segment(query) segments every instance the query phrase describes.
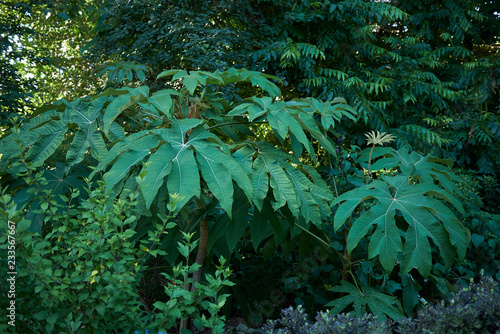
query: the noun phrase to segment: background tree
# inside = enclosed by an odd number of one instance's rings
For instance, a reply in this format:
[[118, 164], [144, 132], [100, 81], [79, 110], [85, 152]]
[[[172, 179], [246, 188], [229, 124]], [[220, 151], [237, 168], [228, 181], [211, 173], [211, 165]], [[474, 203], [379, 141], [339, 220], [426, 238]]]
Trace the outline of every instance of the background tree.
[[101, 84], [93, 74], [92, 70], [95, 66], [81, 56], [85, 53], [84, 46], [93, 38], [93, 27], [95, 23], [95, 17], [101, 2], [78, 0], [66, 2], [33, 0], [20, 2], [16, 1], [4, 1], [0, 2], [1, 10], [1, 24], [2, 98], [2, 110], [4, 122], [8, 113], [25, 113], [46, 103], [62, 98], [76, 95], [81, 96], [94, 92]]
[[24, 7], [21, 4], [1, 2], [0, 7], [0, 82], [1, 89], [0, 98], [0, 126], [5, 126], [9, 115], [18, 114], [23, 114], [28, 103], [29, 92], [33, 87], [25, 77], [24, 79], [15, 64], [18, 64], [27, 57], [25, 50], [22, 50], [17, 43], [18, 39], [16, 36], [31, 35], [32, 31], [28, 28], [23, 26], [21, 22], [26, 14]]
[[181, 68], [191, 70], [211, 70], [245, 66], [250, 63], [251, 52], [264, 46], [267, 40], [266, 36], [273, 35], [273, 31], [266, 25], [263, 17], [252, 3], [248, 1], [194, 1], [145, 1], [109, 2], [100, 12], [99, 22], [96, 29], [97, 35], [92, 44], [89, 58], [96, 62], [102, 62], [111, 60], [132, 61], [144, 64], [152, 69], [152, 79], [164, 69]]

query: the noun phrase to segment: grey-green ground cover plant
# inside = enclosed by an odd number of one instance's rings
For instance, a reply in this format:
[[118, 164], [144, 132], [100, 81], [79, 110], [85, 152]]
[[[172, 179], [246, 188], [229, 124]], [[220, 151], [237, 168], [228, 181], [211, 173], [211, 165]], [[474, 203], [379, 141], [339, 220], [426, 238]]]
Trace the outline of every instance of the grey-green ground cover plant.
[[282, 310], [280, 319], [268, 321], [262, 329], [265, 334], [339, 334], [350, 333], [365, 334], [378, 333], [382, 334], [399, 333], [403, 334], [412, 333], [431, 333], [436, 334], [459, 333], [498, 333], [500, 329], [500, 287], [499, 282], [487, 277], [482, 277], [478, 283], [471, 282], [469, 286], [451, 294], [450, 299], [434, 304], [428, 303], [412, 318], [403, 318], [396, 321], [388, 319], [384, 320], [370, 314], [357, 315], [347, 314], [335, 314], [328, 311], [318, 313], [314, 319], [310, 319], [308, 315], [300, 305], [295, 308], [291, 307]]

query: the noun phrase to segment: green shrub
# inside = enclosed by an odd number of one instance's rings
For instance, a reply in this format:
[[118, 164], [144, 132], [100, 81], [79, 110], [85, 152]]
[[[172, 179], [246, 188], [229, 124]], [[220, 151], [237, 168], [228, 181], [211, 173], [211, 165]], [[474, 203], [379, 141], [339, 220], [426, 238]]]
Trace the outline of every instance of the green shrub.
[[473, 283], [468, 287], [453, 293], [448, 301], [433, 305], [427, 304], [418, 312], [415, 318], [406, 318], [396, 321], [388, 319], [384, 320], [370, 314], [365, 314], [359, 317], [348, 314], [338, 314], [333, 316], [328, 312], [318, 312], [315, 321], [310, 321], [307, 314], [300, 305], [296, 309], [292, 307], [282, 310], [280, 319], [270, 321], [262, 328], [265, 334], [306, 334], [354, 333], [358, 334], [367, 333], [431, 333], [435, 334], [456, 333], [498, 333], [500, 329], [500, 288], [499, 283], [491, 278], [482, 277], [479, 283]]
[[[161, 312], [155, 312], [155, 328], [167, 331], [178, 326], [181, 321], [191, 318], [196, 329], [210, 328], [212, 334], [224, 334], [225, 316], [219, 316], [222, 307], [224, 306], [229, 295], [220, 293], [224, 286], [231, 286], [235, 284], [227, 280], [231, 273], [230, 269], [225, 267], [226, 261], [222, 256], [220, 259], [220, 265], [216, 267], [215, 275], [205, 274], [205, 278], [206, 282], [200, 283], [194, 281], [192, 275], [200, 269], [201, 265], [197, 263], [190, 264], [189, 258], [192, 253], [198, 244], [198, 240], [192, 240], [193, 234], [183, 233], [184, 241], [180, 243], [178, 249], [187, 262], [174, 266], [172, 275], [163, 273], [168, 282], [165, 286], [165, 292], [168, 297], [168, 301], [157, 301], [152, 305]], [[186, 288], [194, 284], [195, 289]]]
[[269, 334], [318, 334], [371, 333], [386, 333], [390, 332], [390, 321], [378, 321], [376, 316], [369, 314], [365, 314], [360, 317], [355, 317], [348, 314], [341, 314], [333, 315], [328, 312], [318, 312], [314, 322], [310, 322], [303, 308], [300, 305], [295, 309], [291, 307], [281, 311], [281, 318], [277, 320], [269, 321], [263, 328], [264, 333]]
[[411, 322], [407, 320], [400, 322], [395, 331], [399, 333], [433, 333], [437, 334], [454, 333], [497, 333], [500, 329], [500, 287], [498, 283], [491, 278], [482, 277], [479, 283], [470, 285], [470, 286], [452, 294], [450, 299], [434, 305], [425, 305], [418, 313], [415, 319]]
[[[41, 208], [46, 215], [44, 233], [33, 232], [28, 229], [32, 222], [26, 218], [26, 212], [18, 208], [13, 198], [0, 188], [0, 259], [3, 264], [9, 262], [10, 280], [0, 280], [0, 290], [9, 292], [8, 297], [0, 299], [0, 306], [4, 311], [14, 300], [13, 320], [8, 324], [0, 322], [0, 332], [16, 331], [26, 333], [130, 333], [147, 328], [165, 331], [179, 326], [180, 322], [191, 317], [197, 329], [205, 327], [214, 329], [213, 333], [222, 333], [225, 318], [219, 316], [219, 310], [223, 307], [228, 295], [218, 293], [223, 286], [232, 284], [227, 278], [232, 272], [224, 266], [226, 261], [221, 258], [221, 265], [216, 267], [215, 275], [205, 274], [203, 282], [195, 283], [196, 291], [185, 290], [186, 283], [192, 283], [191, 275], [201, 266], [189, 262], [188, 257], [197, 244], [192, 235], [185, 235], [185, 242], [178, 242], [178, 250], [187, 260], [175, 266], [172, 274], [165, 272], [168, 282], [165, 287], [166, 299], [159, 295], [150, 310], [140, 293], [142, 279], [148, 257], [167, 254], [157, 247], [161, 237], [176, 224], [169, 222], [170, 217], [162, 216], [162, 222], [140, 239], [135, 236], [138, 223], [137, 216], [137, 192], [131, 192], [126, 200], [114, 198], [106, 191], [104, 182], [100, 181], [95, 185], [87, 182], [88, 198], [75, 205], [79, 192], [75, 190], [69, 197], [61, 196], [66, 205], [58, 204], [51, 195], [42, 200]], [[47, 181], [38, 175], [33, 177], [36, 183], [42, 185]], [[175, 206], [175, 196], [171, 196], [170, 207]]]
[[[104, 185], [101, 181], [96, 187], [88, 183], [89, 197], [77, 205], [78, 191], [73, 192], [69, 198], [63, 198], [66, 203], [65, 211], [52, 197], [46, 197], [47, 201], [40, 205], [47, 216], [43, 233], [33, 232], [28, 229], [31, 222], [25, 218], [25, 212], [16, 207], [12, 198], [4, 192], [0, 197], [0, 229], [3, 233], [0, 237], [0, 258], [3, 263], [7, 245], [7, 236], [3, 231], [8, 225], [13, 227], [14, 235], [16, 280], [16, 332], [54, 333], [72, 333], [113, 332], [113, 329], [132, 330], [137, 324], [148, 320], [138, 295], [141, 272], [145, 267], [143, 261], [147, 254], [138, 242], [133, 241], [136, 226], [135, 193], [125, 201], [108, 197], [104, 189]], [[36, 182], [41, 185], [46, 181], [42, 178], [37, 178]], [[0, 330], [7, 330], [0, 325]], [[150, 242], [147, 247], [152, 248]]]

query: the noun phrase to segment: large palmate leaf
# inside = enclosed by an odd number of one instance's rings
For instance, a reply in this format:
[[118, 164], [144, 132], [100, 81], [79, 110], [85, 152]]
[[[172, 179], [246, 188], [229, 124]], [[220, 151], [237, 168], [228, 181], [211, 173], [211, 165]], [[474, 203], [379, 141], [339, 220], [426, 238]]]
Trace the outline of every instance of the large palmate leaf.
[[167, 116], [171, 116], [171, 109], [173, 105], [172, 95], [176, 96], [181, 95], [177, 91], [170, 89], [165, 89], [156, 92], [148, 98], [148, 102], [150, 102], [155, 108], [163, 113]]
[[[72, 123], [78, 125], [78, 130], [73, 138], [70, 148], [67, 152], [66, 157], [66, 162], [71, 166], [81, 162], [89, 151], [98, 159], [103, 157], [107, 152], [107, 147], [103, 137], [103, 133], [100, 128], [99, 122], [102, 114], [104, 105], [110, 100], [108, 97], [102, 97], [87, 101], [77, 100], [70, 102], [62, 101], [67, 106], [65, 111], [61, 117], [61, 122], [66, 125]], [[114, 123], [115, 137], [119, 135], [119, 129], [123, 129], [118, 124]]]
[[112, 188], [119, 182], [128, 177], [130, 168], [147, 161], [146, 172], [141, 188], [147, 207], [150, 207], [161, 186], [166, 183], [169, 193], [178, 193], [183, 199], [176, 205], [180, 208], [192, 198], [200, 196], [201, 188], [200, 172], [210, 191], [219, 201], [222, 208], [231, 216], [233, 203], [233, 180], [243, 190], [250, 200], [252, 196], [251, 183], [248, 174], [217, 137], [201, 126], [202, 121], [198, 119], [173, 120], [171, 129], [164, 128], [140, 132], [116, 144], [104, 158], [103, 166], [112, 165], [105, 177], [107, 187]]
[[[79, 165], [74, 166], [70, 169], [59, 161], [54, 168], [42, 170], [43, 176], [45, 182], [38, 184], [40, 190], [48, 194], [63, 208], [68, 204], [61, 198], [61, 194], [69, 198], [72, 191], [79, 190], [81, 194], [85, 193], [84, 189], [85, 185], [83, 178], [89, 175], [89, 170], [85, 166]], [[30, 231], [41, 233], [45, 217], [46, 217], [44, 210], [40, 210], [42, 201], [41, 197], [37, 196], [33, 190], [33, 186], [25, 186], [13, 196], [15, 202], [18, 208], [23, 208], [29, 204], [26, 213], [26, 218], [31, 221]]]
[[94, 73], [99, 77], [104, 76], [107, 71], [107, 76], [108, 84], [114, 84], [123, 82], [126, 77], [128, 81], [132, 81], [134, 74], [138, 77], [141, 82], [145, 82], [145, 72], [149, 72], [146, 66], [133, 62], [127, 61], [117, 63], [113, 62], [109, 62], [102, 64], [98, 66], [94, 69]]
[[119, 96], [112, 101], [107, 107], [104, 114], [103, 119], [103, 129], [106, 134], [109, 132], [111, 125], [119, 115], [129, 107], [138, 103], [147, 101], [149, 94], [149, 89], [146, 85], [138, 88], [127, 88], [128, 93]]
[[[401, 267], [402, 273], [407, 273], [413, 268], [417, 268], [423, 276], [429, 276], [432, 264], [431, 246], [430, 239], [437, 246], [447, 267], [451, 266], [458, 252], [460, 260], [464, 256], [468, 240], [467, 232], [452, 210], [441, 201], [444, 200], [453, 205], [458, 202], [450, 193], [430, 182], [425, 182], [418, 184], [412, 184], [410, 178], [402, 175], [392, 177], [382, 176], [383, 181], [377, 180], [366, 186], [352, 190], [340, 196], [334, 201], [333, 205], [341, 203], [335, 215], [334, 221], [335, 231], [343, 225], [360, 203], [374, 199], [375, 203], [357, 219], [352, 223], [347, 240], [347, 248], [350, 253], [358, 244], [362, 238], [375, 229], [371, 236], [368, 250], [370, 259], [378, 255], [383, 267], [390, 273], [394, 267], [398, 256], [402, 251]], [[403, 242], [400, 229], [396, 223], [396, 216], [400, 212], [407, 224]], [[461, 210], [457, 205], [456, 209]]]
[[[330, 140], [321, 129], [328, 130], [329, 126], [325, 128], [314, 119], [314, 115], [317, 109], [311, 108], [310, 104], [303, 101], [296, 100], [287, 102], [281, 101], [275, 101], [269, 97], [263, 97], [261, 98], [253, 97], [240, 104], [227, 113], [228, 116], [242, 116], [247, 114], [249, 121], [253, 121], [258, 118], [267, 119], [277, 138], [283, 142], [289, 135], [292, 141], [292, 149], [297, 157], [301, 155], [303, 147], [309, 154], [315, 163], [316, 159], [314, 150], [311, 143], [311, 139], [307, 137], [306, 132], [320, 143], [322, 147], [331, 153], [335, 155], [335, 149]], [[332, 115], [328, 115], [327, 118], [332, 118], [333, 121]], [[319, 101], [314, 100], [319, 104]]]
[[[31, 146], [26, 155], [26, 159], [32, 162], [35, 166], [41, 165], [54, 153], [61, 144], [63, 140], [67, 130], [67, 128], [62, 124], [54, 122], [50, 122], [44, 126], [42, 130], [36, 131], [41, 134], [36, 140], [34, 144]], [[43, 132], [47, 132], [46, 134]]]
[[335, 122], [340, 123], [343, 116], [344, 116], [353, 121], [357, 120], [358, 115], [356, 110], [347, 104], [344, 98], [336, 98], [332, 101], [324, 102], [319, 101], [313, 98], [305, 99], [305, 101], [309, 103], [310, 108], [317, 114], [321, 115], [321, 121], [322, 127], [326, 130], [330, 129], [335, 127]]
[[[455, 193], [461, 193], [453, 180], [460, 182], [460, 179], [452, 173], [450, 169], [453, 165], [453, 161], [429, 156], [422, 156], [415, 152], [409, 153], [407, 149], [403, 148], [396, 150], [386, 147], [377, 147], [373, 150], [372, 159], [376, 162], [371, 165], [371, 171], [384, 169], [388, 169], [398, 166], [404, 175], [414, 177], [425, 182], [429, 182], [438, 181], [440, 185], [449, 191]], [[363, 150], [360, 155], [359, 160], [367, 164], [369, 157], [369, 150]], [[454, 204], [461, 208], [460, 202]]]
[[168, 70], [159, 74], [157, 78], [172, 76], [172, 81], [182, 79], [182, 83], [192, 96], [198, 87], [203, 87], [208, 84], [217, 85], [227, 85], [239, 82], [250, 82], [253, 86], [257, 86], [274, 98], [280, 95], [280, 90], [270, 79], [280, 81], [277, 77], [265, 74], [261, 72], [232, 68], [223, 72], [217, 71], [213, 72], [199, 71], [192, 71], [188, 72], [184, 70]]
[[[315, 175], [313, 177], [314, 183], [309, 180], [305, 173], [296, 167], [301, 164], [293, 159], [294, 166], [287, 160], [293, 157], [284, 153], [272, 145], [266, 143], [256, 142], [257, 150], [255, 161], [253, 161], [252, 172], [253, 201], [257, 208], [261, 211], [270, 186], [273, 192], [274, 198], [273, 209], [277, 210], [286, 204], [295, 217], [303, 216], [308, 222], [311, 221], [317, 224], [321, 224], [322, 219], [330, 214], [328, 203], [332, 201], [333, 197], [323, 180]], [[242, 163], [245, 163], [247, 157], [251, 154], [248, 149], [241, 149], [236, 153], [241, 153]]]
[[261, 154], [255, 159], [253, 166], [254, 170], [252, 176], [254, 191], [257, 207], [261, 210], [264, 198], [267, 197], [268, 185], [270, 181], [276, 202], [274, 204], [274, 209], [278, 209], [288, 203], [288, 205], [296, 211], [298, 207], [297, 204], [295, 193], [283, 169], [278, 162], [276, 158], [265, 154]]
[[[321, 129], [321, 125], [313, 117], [315, 112], [308, 107], [308, 103], [295, 102], [288, 105], [283, 101], [274, 101], [280, 90], [268, 79], [277, 79], [258, 72], [231, 69], [224, 72], [214, 72], [171, 70], [161, 73], [158, 77], [172, 76], [172, 80], [181, 80], [186, 90], [182, 89], [180, 93], [167, 89], [148, 97], [148, 91], [143, 87], [121, 91], [111, 90], [110, 94], [120, 94], [106, 109], [103, 117], [104, 131], [109, 134], [117, 116], [136, 105], [163, 113], [167, 116], [170, 128], [158, 128], [129, 135], [115, 144], [101, 162], [100, 169], [111, 166], [105, 175], [107, 187], [112, 188], [130, 176], [134, 166], [147, 162], [146, 171], [141, 187], [146, 207], [151, 206], [160, 188], [166, 184], [169, 193], [178, 193], [185, 199], [177, 205], [181, 207], [191, 199], [200, 195], [202, 184], [206, 184], [211, 193], [218, 199], [221, 207], [231, 216], [233, 208], [235, 183], [243, 191], [247, 198], [261, 210], [264, 199], [269, 196], [268, 191], [270, 186], [274, 198], [273, 207], [276, 211], [286, 204], [296, 217], [303, 216], [308, 220], [319, 224], [330, 212], [328, 203], [333, 199], [326, 185], [320, 178], [297, 169], [298, 161], [291, 165], [289, 161], [291, 157], [272, 145], [256, 144], [236, 144], [238, 150], [233, 154], [220, 138], [209, 130], [220, 125], [209, 127], [203, 124], [217, 118], [223, 122], [222, 118], [198, 114], [200, 119], [190, 118], [178, 119], [176, 118], [194, 116], [186, 112], [196, 103], [198, 107], [216, 108], [206, 113], [224, 109], [215, 100], [207, 104], [200, 102], [206, 92], [205, 85], [226, 85], [238, 82], [249, 82], [262, 88], [270, 97], [255, 97], [234, 107], [227, 115], [231, 117], [249, 112], [250, 123], [265, 114], [277, 137], [283, 139], [288, 136], [295, 142], [304, 147], [315, 162], [315, 152], [307, 133], [329, 151], [334, 153], [334, 147]], [[135, 186], [133, 181], [127, 181], [127, 189]], [[191, 96], [200, 93], [201, 97], [195, 96], [190, 103]], [[235, 141], [240, 138], [235, 134]]]
[[[218, 149], [204, 143], [199, 143], [193, 146], [197, 149], [196, 159], [199, 164], [203, 179], [206, 181], [209, 188], [216, 198], [218, 198], [221, 206], [231, 216], [232, 212], [233, 194], [233, 184], [232, 179], [238, 180], [238, 175], [233, 173], [226, 166], [231, 165], [236, 166], [240, 171], [240, 176], [243, 172], [242, 168], [234, 162], [233, 158], [229, 155], [221, 152]], [[247, 183], [243, 189], [247, 191], [251, 199], [251, 193], [248, 191], [251, 183]]]
[[329, 289], [331, 291], [346, 294], [342, 297], [334, 300], [325, 305], [328, 307], [333, 306], [330, 313], [335, 314], [342, 312], [347, 306], [352, 305], [354, 311], [354, 315], [361, 316], [368, 312], [370, 312], [383, 318], [387, 316], [395, 320], [404, 317], [400, 303], [397, 298], [386, 294], [376, 289], [361, 284], [359, 289], [355, 286], [345, 281], [341, 281], [342, 286], [336, 286]]
[[[165, 89], [158, 91], [151, 95], [147, 86], [142, 86], [137, 88], [109, 89], [99, 95], [101, 97], [113, 95], [118, 95], [106, 108], [102, 122], [104, 133], [108, 136], [117, 117], [128, 110], [136, 108], [148, 118], [161, 121], [160, 112], [171, 119], [176, 118], [183, 113], [182, 118], [188, 117], [188, 109], [193, 107], [191, 97], [201, 91], [201, 97], [197, 96], [193, 99], [205, 108], [209, 106], [214, 109], [222, 110], [221, 98], [215, 93], [210, 93], [207, 85], [223, 86], [240, 82], [251, 82], [254, 86], [258, 86], [273, 98], [280, 96], [280, 90], [270, 79], [279, 80], [278, 78], [254, 71], [230, 69], [224, 72], [187, 71], [183, 70], [168, 70], [159, 74], [157, 78], [170, 77], [172, 81], [181, 80], [185, 88], [178, 91], [171, 89]], [[226, 100], [223, 104], [229, 104]]]
[[[80, 127], [74, 137], [71, 146], [66, 155], [66, 160], [69, 165], [73, 165], [83, 160], [85, 155], [89, 149], [93, 152], [96, 157], [103, 157], [107, 152], [107, 148], [102, 135], [98, 128], [98, 117], [100, 116], [102, 107], [98, 108], [95, 104], [79, 113], [85, 118], [81, 122], [75, 123]], [[116, 132], [116, 127], [121, 128], [118, 124], [114, 123]], [[115, 137], [119, 135], [115, 132]]]
[[[225, 239], [229, 252], [233, 251], [236, 246], [243, 236], [248, 226], [248, 211], [251, 206], [249, 201], [244, 197], [239, 196], [234, 203], [233, 207], [234, 207], [232, 219], [231, 220], [229, 215], [224, 215], [215, 223], [225, 225], [224, 233]], [[226, 220], [227, 224], [223, 224]]]
[[[199, 119], [174, 120], [170, 129], [165, 128], [139, 132], [126, 138], [115, 145], [103, 159], [102, 167], [111, 166], [105, 175], [106, 185], [110, 189], [129, 176], [131, 168], [147, 161], [146, 172], [141, 187], [146, 207], [150, 207], [161, 186], [166, 184], [169, 193], [179, 193], [183, 199], [178, 205], [179, 209], [192, 198], [200, 196], [201, 186], [200, 174], [210, 191], [219, 201], [221, 207], [232, 217], [234, 197], [234, 182], [242, 190], [248, 200], [261, 210], [270, 187], [274, 196], [273, 209], [278, 210], [286, 204], [295, 217], [303, 216], [305, 220], [319, 224], [330, 213], [329, 204], [334, 198], [324, 182], [314, 170], [302, 171], [296, 167], [300, 162], [294, 161], [295, 167], [287, 160], [292, 157], [270, 144], [259, 142], [250, 142], [232, 154], [217, 136], [207, 130]], [[308, 178], [307, 173], [313, 179], [314, 183]]]
[[[92, 153], [95, 158], [101, 157], [108, 151], [99, 124], [104, 105], [111, 99], [107, 97], [102, 97], [91, 100], [76, 99], [72, 101], [61, 100], [52, 105], [44, 107], [45, 112], [39, 115], [35, 113], [32, 119], [21, 127], [19, 135], [21, 141], [28, 150], [25, 159], [36, 165], [41, 165], [59, 149], [63, 142], [69, 138], [70, 146], [66, 153], [66, 162], [71, 166], [81, 162], [87, 153]], [[2, 158], [2, 163], [6, 162], [19, 152], [19, 147], [16, 143], [17, 135], [11, 134], [3, 138], [2, 144], [7, 148], [6, 153]], [[119, 135], [121, 127], [113, 122], [114, 140]], [[76, 124], [77, 130], [72, 138], [70, 129], [74, 128]]]

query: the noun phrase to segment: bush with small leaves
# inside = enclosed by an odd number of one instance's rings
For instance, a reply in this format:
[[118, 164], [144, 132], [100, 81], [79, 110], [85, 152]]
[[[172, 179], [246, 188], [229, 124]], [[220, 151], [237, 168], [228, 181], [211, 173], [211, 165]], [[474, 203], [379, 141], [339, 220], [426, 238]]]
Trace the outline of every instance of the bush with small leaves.
[[358, 334], [367, 333], [396, 333], [400, 334], [413, 333], [431, 333], [436, 334], [459, 333], [500, 333], [500, 284], [491, 278], [482, 277], [479, 283], [471, 283], [468, 287], [453, 293], [448, 301], [433, 305], [429, 304], [425, 306], [420, 310], [415, 318], [406, 318], [396, 321], [389, 319], [384, 320], [370, 314], [365, 314], [358, 317], [348, 314], [334, 314], [330, 312], [318, 312], [315, 321], [310, 321], [308, 315], [300, 305], [296, 308], [290, 307], [281, 311], [281, 319], [268, 321], [262, 329], [265, 334], [335, 334], [354, 333]]
[[479, 283], [470, 285], [470, 286], [452, 294], [450, 299], [446, 302], [442, 302], [433, 306], [427, 305], [419, 311], [416, 317], [413, 321], [402, 321], [394, 329], [396, 333], [433, 333], [437, 334], [454, 333], [500, 333], [500, 287], [499, 283], [491, 278], [482, 277]]
[[340, 314], [334, 315], [328, 312], [318, 312], [314, 322], [309, 321], [308, 316], [300, 305], [295, 309], [292, 307], [282, 310], [280, 319], [270, 321], [262, 328], [265, 334], [300, 334], [304, 333], [313, 334], [336, 334], [355, 333], [360, 334], [367, 333], [378, 333], [382, 334], [391, 332], [391, 324], [390, 320], [383, 321], [379, 321], [377, 317], [370, 314], [365, 314], [359, 318], [348, 314]]

